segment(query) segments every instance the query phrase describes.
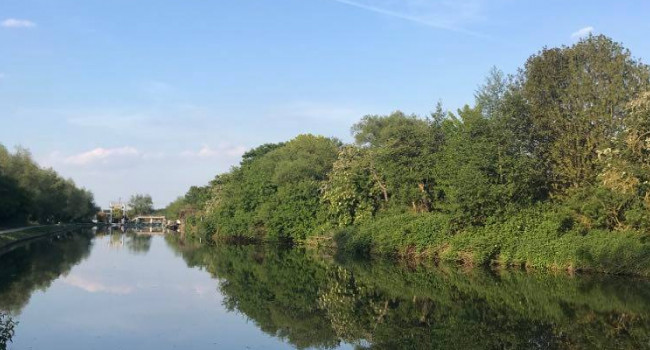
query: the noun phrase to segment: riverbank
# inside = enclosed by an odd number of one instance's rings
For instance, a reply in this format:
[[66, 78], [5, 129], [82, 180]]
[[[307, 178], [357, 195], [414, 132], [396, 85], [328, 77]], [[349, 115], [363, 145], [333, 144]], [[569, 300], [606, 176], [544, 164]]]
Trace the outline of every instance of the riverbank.
[[454, 264], [466, 267], [483, 267], [534, 270], [572, 274], [580, 272], [650, 277], [650, 232], [630, 229], [612, 230], [589, 228], [577, 221], [570, 213], [560, 206], [540, 205], [511, 213], [507, 217], [491, 218], [486, 225], [466, 227], [459, 229], [453, 225], [453, 218], [443, 213], [388, 213], [357, 224], [336, 228], [325, 228], [307, 233], [305, 239], [273, 239], [255, 234], [226, 235], [199, 227], [191, 227], [189, 235], [224, 244], [256, 244], [290, 242], [313, 249], [326, 251], [330, 254], [357, 255], [367, 257], [387, 258], [412, 264], [434, 265], [440, 263]]
[[608, 274], [650, 276], [650, 233], [638, 231], [587, 230], [567, 219], [564, 215], [553, 210], [544, 211], [537, 208], [523, 211], [506, 219], [478, 227], [472, 227], [459, 231], [450, 230], [449, 218], [440, 213], [413, 214], [409, 213], [381, 217], [363, 224], [345, 227], [326, 234], [313, 237], [304, 242], [309, 246], [332, 247], [341, 252], [375, 256], [389, 257], [416, 262], [428, 263], [447, 262], [468, 266], [485, 266], [573, 272], [594, 272]]
[[31, 226], [20, 228], [16, 228], [8, 230], [0, 231], [0, 252], [4, 252], [5, 250], [10, 249], [17, 244], [51, 235], [60, 234], [71, 232], [80, 228], [90, 227], [94, 224], [63, 224], [59, 225], [53, 225]]

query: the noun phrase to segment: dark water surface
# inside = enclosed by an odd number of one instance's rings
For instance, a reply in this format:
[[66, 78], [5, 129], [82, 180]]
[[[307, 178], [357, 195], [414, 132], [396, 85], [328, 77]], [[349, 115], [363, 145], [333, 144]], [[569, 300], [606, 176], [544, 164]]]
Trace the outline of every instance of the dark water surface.
[[[0, 309], [18, 323], [9, 349], [284, 349], [299, 348], [460, 349], [650, 349], [650, 282], [643, 279], [602, 276], [574, 276], [460, 269], [411, 267], [384, 261], [363, 261], [320, 255], [300, 249], [282, 249], [266, 246], [233, 246], [205, 247], [181, 241], [177, 236], [154, 236], [118, 233], [105, 235], [88, 231], [59, 239], [34, 242], [0, 256]], [[0, 322], [0, 339], [5, 333], [7, 325]]]

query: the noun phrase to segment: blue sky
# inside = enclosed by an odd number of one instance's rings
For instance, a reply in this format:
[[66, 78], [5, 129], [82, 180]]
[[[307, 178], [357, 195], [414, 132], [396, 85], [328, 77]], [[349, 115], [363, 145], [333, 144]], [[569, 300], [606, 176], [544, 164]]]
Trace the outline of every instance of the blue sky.
[[350, 140], [349, 127], [366, 114], [385, 114], [397, 110], [425, 115], [440, 101], [450, 110], [472, 102], [474, 91], [493, 65], [511, 74], [543, 46], [569, 45], [588, 32], [607, 34], [630, 49], [635, 57], [650, 58], [649, 23], [650, 1], [632, 1], [396, 0], [67, 0], [1, 0], [0, 9], [0, 142], [10, 148], [18, 144], [29, 148], [37, 160], [93, 191], [99, 205], [137, 193], [151, 193], [157, 206], [163, 206], [195, 184], [205, 184], [215, 175], [238, 163], [242, 151], [262, 143], [286, 140], [300, 133], [315, 133]]

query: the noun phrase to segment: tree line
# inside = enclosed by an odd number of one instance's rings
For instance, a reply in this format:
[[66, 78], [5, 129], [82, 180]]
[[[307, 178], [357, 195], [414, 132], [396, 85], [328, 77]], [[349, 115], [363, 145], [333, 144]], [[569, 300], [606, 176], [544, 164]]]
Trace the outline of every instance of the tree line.
[[15, 152], [8, 151], [6, 147], [0, 144], [0, 225], [6, 225], [23, 224], [29, 222], [47, 223], [68, 222], [75, 222], [88, 220], [97, 213], [98, 209], [94, 202], [93, 194], [86, 189], [78, 188], [72, 180], [63, 178], [52, 169], [40, 167], [33, 159], [29, 151], [23, 148], [17, 148]]
[[[197, 213], [187, 222], [192, 232], [214, 238], [279, 239], [301, 240], [333, 231], [367, 248], [408, 249], [424, 250], [433, 244], [442, 244], [434, 234], [450, 237], [470, 232], [483, 241], [486, 227], [508, 231], [514, 240], [529, 227], [543, 226], [545, 236], [552, 241], [567, 232], [576, 237], [605, 232], [644, 233], [650, 225], [650, 69], [620, 44], [605, 36], [588, 36], [571, 46], [543, 49], [530, 57], [516, 74], [507, 76], [494, 68], [475, 94], [475, 102], [454, 112], [446, 111], [439, 103], [434, 112], [424, 117], [396, 112], [389, 115], [367, 115], [352, 127], [354, 144], [344, 144], [337, 139], [303, 134], [288, 142], [262, 145], [246, 153], [238, 167], [218, 176], [205, 187], [196, 187], [175, 205], [193, 208]], [[485, 259], [493, 259], [503, 252], [500, 245], [496, 251], [484, 251]], [[374, 231], [360, 234], [371, 225]]]

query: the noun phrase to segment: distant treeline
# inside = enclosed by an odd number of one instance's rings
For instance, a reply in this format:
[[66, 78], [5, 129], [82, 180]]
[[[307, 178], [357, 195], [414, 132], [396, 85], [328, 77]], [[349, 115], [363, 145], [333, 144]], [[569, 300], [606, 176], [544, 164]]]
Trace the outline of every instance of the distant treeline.
[[14, 153], [9, 152], [4, 146], [0, 144], [0, 226], [19, 224], [30, 222], [46, 223], [69, 222], [88, 220], [98, 211], [93, 199], [93, 194], [87, 190], [78, 188], [72, 180], [63, 178], [50, 168], [45, 169], [40, 167], [33, 159], [28, 150], [19, 147]]
[[356, 143], [347, 145], [336, 139], [303, 134], [285, 143], [263, 145], [246, 153], [240, 165], [214, 179], [207, 187], [195, 187], [171, 207], [192, 209], [196, 213], [188, 219], [189, 233], [210, 238], [235, 238], [249, 240], [305, 240], [315, 236], [334, 239], [343, 249], [460, 261], [470, 264], [498, 264], [642, 273], [650, 272], [647, 240], [650, 227], [650, 68], [632, 56], [626, 48], [604, 36], [590, 36], [568, 47], [546, 48], [530, 57], [517, 73], [508, 77], [495, 68], [475, 93], [475, 102], [452, 113], [439, 106], [426, 118], [397, 112], [387, 116], [367, 115], [351, 128]]

